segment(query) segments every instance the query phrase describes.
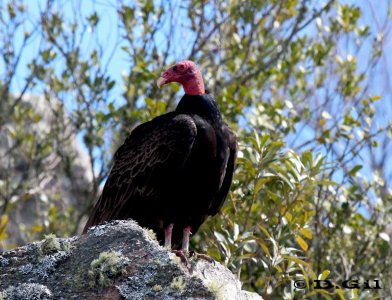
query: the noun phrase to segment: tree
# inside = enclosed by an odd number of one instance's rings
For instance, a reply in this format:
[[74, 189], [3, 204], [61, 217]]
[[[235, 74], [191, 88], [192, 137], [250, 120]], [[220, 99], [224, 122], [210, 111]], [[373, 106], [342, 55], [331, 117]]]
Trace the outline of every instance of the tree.
[[[355, 5], [333, 0], [322, 3], [308, 0], [273, 1], [188, 1], [174, 4], [170, 1], [142, 1], [135, 3], [108, 1], [96, 4], [52, 0], [35, 9], [23, 1], [7, 1], [1, 5], [2, 32], [1, 63], [6, 71], [1, 78], [1, 130], [12, 120], [21, 129], [14, 137], [7, 131], [6, 136], [16, 141], [12, 152], [2, 154], [2, 161], [10, 162], [23, 153], [27, 143], [33, 144], [39, 157], [46, 153], [38, 147], [43, 142], [33, 136], [29, 142], [25, 135], [30, 132], [24, 122], [29, 113], [16, 111], [28, 94], [42, 95], [50, 103], [59, 103], [51, 108], [56, 118], [56, 130], [45, 138], [49, 153], [56, 152], [69, 169], [74, 165], [72, 158], [66, 159], [63, 144], [55, 141], [68, 128], [84, 146], [87, 153], [91, 180], [88, 191], [72, 214], [56, 213], [41, 223], [37, 235], [53, 231], [62, 235], [75, 233], [99, 192], [99, 188], [107, 174], [113, 152], [135, 125], [174, 108], [182, 92], [175, 86], [170, 89], [158, 90], [154, 83], [163, 68], [180, 59], [193, 59], [202, 67], [208, 88], [216, 97], [226, 120], [237, 130], [240, 141], [240, 156], [231, 194], [221, 214], [207, 223], [193, 240], [194, 248], [210, 255], [228, 265], [244, 282], [245, 287], [256, 291], [266, 298], [346, 298], [352, 294], [363, 299], [391, 294], [391, 246], [387, 228], [391, 222], [390, 164], [391, 130], [390, 84], [388, 80], [387, 35], [391, 25], [387, 0], [379, 2], [379, 10], [365, 1]], [[310, 284], [304, 289], [295, 288], [294, 280], [329, 279], [339, 287], [345, 279], [381, 279], [382, 290], [316, 289]], [[29, 188], [12, 183], [13, 177], [2, 176], [1, 180], [2, 234], [7, 233], [7, 217], [21, 202]], [[37, 157], [29, 153], [25, 155], [35, 173], [42, 174], [42, 163], [34, 163]], [[77, 222], [72, 229], [57, 225], [63, 220]], [[61, 193], [47, 199], [51, 203], [65, 197]], [[21, 182], [34, 187], [35, 183], [27, 178]], [[33, 44], [37, 50], [33, 55], [27, 53]], [[119, 66], [126, 69], [121, 79], [120, 74]], [[3, 186], [15, 186], [13, 193]], [[33, 106], [30, 118], [37, 114]], [[16, 167], [9, 163], [7, 171]], [[15, 194], [17, 201], [9, 201]]]

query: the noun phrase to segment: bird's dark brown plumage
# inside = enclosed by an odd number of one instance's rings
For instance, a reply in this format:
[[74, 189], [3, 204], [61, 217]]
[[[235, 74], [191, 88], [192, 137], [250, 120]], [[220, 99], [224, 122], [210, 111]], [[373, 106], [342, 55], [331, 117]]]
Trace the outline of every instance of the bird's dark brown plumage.
[[115, 154], [113, 166], [105, 185], [101, 196], [95, 206], [85, 227], [84, 232], [91, 226], [115, 219], [132, 219], [138, 222], [141, 226], [149, 228], [156, 232], [158, 240], [163, 243], [167, 226], [173, 223], [172, 246], [175, 250], [180, 248], [184, 228], [190, 226], [193, 235], [207, 217], [215, 215], [221, 208], [228, 193], [232, 180], [237, 150], [236, 136], [222, 119], [215, 100], [209, 94], [195, 95], [185, 94], [174, 112], [168, 113], [136, 127]]

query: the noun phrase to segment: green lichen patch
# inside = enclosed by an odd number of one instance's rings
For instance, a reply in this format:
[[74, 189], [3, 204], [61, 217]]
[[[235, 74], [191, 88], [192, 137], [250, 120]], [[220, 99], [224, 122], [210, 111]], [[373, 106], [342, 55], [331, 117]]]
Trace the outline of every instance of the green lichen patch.
[[45, 239], [43, 240], [39, 246], [38, 250], [41, 255], [49, 255], [58, 252], [63, 251], [68, 252], [71, 250], [70, 243], [69, 243], [62, 241], [53, 234], [47, 234], [49, 235], [45, 235]]
[[208, 289], [214, 296], [217, 300], [221, 300], [225, 299], [224, 292], [224, 284], [220, 283], [222, 282], [214, 281], [212, 281], [208, 283]]
[[163, 290], [161, 289], [163, 289], [161, 285], [157, 284], [153, 286], [152, 289], [154, 292], [158, 292]]
[[184, 280], [183, 276], [177, 276], [179, 277], [174, 277], [171, 283], [171, 288], [175, 289], [181, 292], [183, 292], [185, 290], [186, 286], [186, 284]]
[[157, 239], [156, 234], [153, 230], [146, 228], [145, 228], [147, 235], [151, 240], [155, 240], [156, 241]]
[[53, 234], [49, 234], [47, 235], [46, 235], [44, 240], [42, 241], [40, 249], [42, 253], [42, 254], [46, 255], [51, 254], [57, 252], [61, 250], [61, 245], [59, 241], [55, 235]]
[[104, 252], [100, 253], [99, 257], [91, 262], [90, 269], [88, 273], [90, 279], [89, 283], [91, 287], [97, 286], [102, 287], [107, 287], [113, 284], [114, 279], [118, 277], [127, 273], [126, 268], [129, 262], [127, 258], [117, 251], [111, 251], [109, 252]]

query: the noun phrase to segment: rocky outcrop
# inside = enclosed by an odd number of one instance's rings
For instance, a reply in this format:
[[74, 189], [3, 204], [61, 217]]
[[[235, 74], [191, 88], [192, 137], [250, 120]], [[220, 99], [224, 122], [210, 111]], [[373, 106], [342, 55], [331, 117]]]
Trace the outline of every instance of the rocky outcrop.
[[[47, 99], [42, 96], [32, 96], [24, 95], [19, 103], [15, 113], [11, 116], [2, 116], [0, 111], [0, 217], [7, 217], [6, 227], [4, 231], [6, 237], [0, 235], [0, 251], [28, 243], [34, 240], [44, 232], [49, 230], [51, 219], [59, 219], [66, 216], [75, 221], [91, 201], [96, 197], [92, 188], [92, 181], [93, 175], [91, 171], [90, 159], [76, 135], [76, 129], [65, 111], [62, 103], [55, 99]], [[64, 228], [63, 232], [71, 232], [73, 225], [68, 228]]]
[[65, 299], [168, 299], [252, 299], [256, 300], [262, 299], [259, 295], [241, 290], [241, 285], [228, 269], [218, 263], [199, 258], [190, 258], [187, 263], [183, 262], [175, 255], [161, 247], [154, 238], [154, 233], [143, 229], [132, 221], [116, 221], [109, 224], [98, 226], [89, 230], [88, 234], [66, 239], [59, 239], [51, 235], [44, 240], [5, 252], [0, 253], [0, 299]]

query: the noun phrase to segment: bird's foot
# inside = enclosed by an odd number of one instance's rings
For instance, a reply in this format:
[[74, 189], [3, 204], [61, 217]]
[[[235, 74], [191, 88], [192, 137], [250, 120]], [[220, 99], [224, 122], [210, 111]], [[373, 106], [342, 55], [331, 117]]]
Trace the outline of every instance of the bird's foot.
[[215, 260], [209, 256], [205, 254], [198, 253], [194, 251], [189, 251], [189, 257], [195, 257], [195, 259], [203, 259], [209, 262], [209, 263], [213, 263], [215, 266]]
[[203, 259], [209, 262], [209, 263], [213, 263], [215, 266], [215, 260], [210, 257], [207, 255], [198, 253], [194, 251], [178, 250], [172, 250], [172, 254], [173, 253], [180, 258], [182, 264], [183, 263], [188, 269], [192, 269], [192, 262], [199, 259]]
[[189, 267], [190, 265], [190, 260], [189, 262], [190, 255], [189, 257], [189, 252], [182, 250], [171, 250], [176, 256], [180, 258], [181, 262], [186, 266]]

